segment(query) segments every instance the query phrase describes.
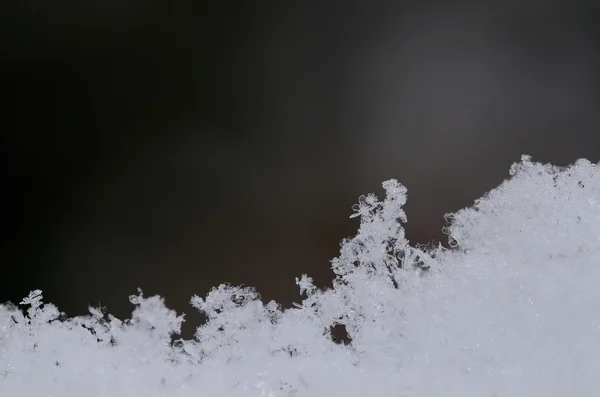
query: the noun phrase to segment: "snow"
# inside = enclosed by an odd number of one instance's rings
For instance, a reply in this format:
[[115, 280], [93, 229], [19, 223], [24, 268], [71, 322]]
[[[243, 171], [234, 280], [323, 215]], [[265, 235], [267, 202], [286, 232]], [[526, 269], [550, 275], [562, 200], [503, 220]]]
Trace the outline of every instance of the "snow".
[[[297, 307], [283, 310], [274, 302], [263, 303], [251, 288], [218, 285], [204, 298], [193, 296], [190, 304], [207, 315], [208, 321], [198, 329], [194, 340], [171, 340], [179, 331], [183, 317], [165, 307], [162, 297], [144, 297], [141, 291], [130, 299], [134, 307], [131, 319], [122, 321], [91, 307], [89, 316], [65, 319], [54, 305], [42, 303], [42, 292], [36, 289], [18, 305], [0, 305], [0, 397], [83, 396], [343, 396], [588, 396], [598, 394], [600, 363], [600, 317], [596, 315], [600, 302], [600, 167], [582, 159], [566, 168], [536, 163], [526, 156], [510, 170], [510, 178], [469, 207], [450, 215], [447, 230], [453, 248], [424, 250], [410, 246], [404, 235], [406, 188], [394, 180], [384, 182], [386, 197], [381, 201], [374, 195], [362, 196], [354, 209], [361, 221], [357, 236], [343, 241], [339, 257], [331, 261], [335, 276], [332, 289], [318, 290], [306, 274], [296, 280], [304, 300]], [[328, 332], [333, 325], [343, 325], [352, 341], [348, 344], [335, 343]]]

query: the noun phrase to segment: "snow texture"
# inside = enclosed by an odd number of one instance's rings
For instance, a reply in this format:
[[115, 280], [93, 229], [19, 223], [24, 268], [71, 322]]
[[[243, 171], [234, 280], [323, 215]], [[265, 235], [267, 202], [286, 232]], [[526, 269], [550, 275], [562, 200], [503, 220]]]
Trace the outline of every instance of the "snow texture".
[[[0, 397], [256, 396], [496, 396], [596, 396], [600, 390], [600, 316], [600, 167], [582, 159], [567, 168], [538, 164], [526, 156], [511, 168], [510, 178], [470, 207], [448, 215], [451, 249], [436, 248], [427, 250], [411, 247], [404, 235], [406, 189], [394, 179], [383, 183], [387, 196], [381, 201], [374, 195], [362, 196], [354, 209], [361, 222], [357, 235], [342, 242], [340, 256], [331, 262], [335, 275], [331, 289], [318, 290], [306, 274], [297, 280], [304, 302], [284, 311], [274, 302], [264, 304], [253, 289], [223, 285], [213, 289], [205, 298], [192, 297], [191, 304], [207, 315], [208, 321], [198, 329], [194, 340], [175, 340], [184, 317], [166, 308], [161, 297], [144, 297], [141, 292], [129, 298], [135, 307], [130, 320], [122, 321], [91, 307], [89, 316], [66, 319], [52, 304], [43, 304], [41, 290], [34, 291], [18, 305], [0, 305]], [[350, 343], [336, 343], [329, 332], [333, 326], [345, 327]]]

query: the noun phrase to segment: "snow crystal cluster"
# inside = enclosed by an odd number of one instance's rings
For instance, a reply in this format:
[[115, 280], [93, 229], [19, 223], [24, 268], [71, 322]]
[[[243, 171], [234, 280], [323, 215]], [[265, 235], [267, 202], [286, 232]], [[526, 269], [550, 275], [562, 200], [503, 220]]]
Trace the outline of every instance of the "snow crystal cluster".
[[[404, 236], [406, 189], [394, 179], [383, 183], [387, 196], [381, 201], [374, 195], [362, 196], [354, 209], [361, 222], [357, 235], [342, 242], [340, 256], [331, 262], [335, 275], [331, 289], [317, 289], [306, 274], [297, 280], [304, 302], [285, 311], [274, 302], [264, 304], [253, 289], [223, 285], [213, 289], [205, 298], [192, 297], [192, 306], [206, 314], [208, 321], [198, 329], [194, 340], [171, 340], [178, 333], [183, 317], [166, 308], [161, 297], [145, 297], [140, 293], [130, 298], [135, 307], [130, 320], [123, 321], [92, 308], [88, 317], [64, 318], [54, 305], [42, 303], [41, 290], [33, 291], [20, 305], [0, 304], [0, 397], [259, 396], [498, 396], [596, 396], [600, 389], [600, 287], [600, 167], [582, 159], [566, 169], [535, 163], [526, 156], [511, 168], [511, 177], [469, 208], [448, 215], [451, 249], [411, 247]], [[332, 327], [344, 328], [349, 340], [342, 344], [330, 335]]]

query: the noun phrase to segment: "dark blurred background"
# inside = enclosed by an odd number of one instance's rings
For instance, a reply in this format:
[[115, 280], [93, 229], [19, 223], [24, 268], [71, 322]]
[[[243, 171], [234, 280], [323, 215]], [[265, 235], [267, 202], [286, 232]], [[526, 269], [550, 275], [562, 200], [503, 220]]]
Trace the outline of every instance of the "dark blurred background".
[[255, 286], [266, 300], [276, 299], [285, 305], [300, 300], [293, 278], [307, 272], [322, 286], [330, 282], [329, 260], [337, 255], [340, 240], [354, 233], [359, 221], [347, 218], [361, 193], [381, 192], [381, 181], [394, 177], [409, 187], [407, 237], [414, 243], [445, 242], [443, 214], [463, 208], [508, 176], [508, 167], [525, 153], [539, 161], [567, 164], [579, 158], [600, 160], [600, 7], [596, 1], [490, 1], [486, 2], [410, 1], [229, 2], [132, 0], [4, 2], [0, 9], [2, 104], [2, 154], [1, 159], [3, 234], [0, 300], [17, 302], [32, 289], [43, 288], [46, 297], [70, 315], [83, 314], [89, 305], [103, 305], [122, 318], [131, 312], [128, 296], [141, 287], [147, 295], [160, 293], [171, 307], [191, 312], [188, 302], [193, 293], [201, 295], [222, 282]]

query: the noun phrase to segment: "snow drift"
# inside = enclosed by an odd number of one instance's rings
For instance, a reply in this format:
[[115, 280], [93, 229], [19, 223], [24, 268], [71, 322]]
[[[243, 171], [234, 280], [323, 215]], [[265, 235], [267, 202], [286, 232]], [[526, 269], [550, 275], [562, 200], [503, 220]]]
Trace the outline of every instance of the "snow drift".
[[[362, 396], [586, 396], [598, 394], [600, 363], [600, 287], [600, 168], [584, 159], [564, 168], [534, 163], [526, 156], [511, 168], [509, 179], [467, 208], [447, 216], [451, 249], [410, 247], [401, 224], [407, 220], [401, 206], [406, 202], [406, 189], [393, 179], [383, 183], [387, 196], [381, 201], [373, 194], [361, 197], [354, 209], [361, 221], [357, 236], [342, 241], [340, 256], [331, 262], [336, 276], [330, 289], [318, 290], [306, 274], [297, 280], [303, 299], [296, 307], [284, 310], [274, 302], [263, 303], [253, 289], [224, 285], [215, 288], [204, 298], [192, 297], [192, 306], [206, 314], [208, 321], [198, 329], [194, 340], [173, 340], [184, 318], [167, 308], [160, 297], [144, 297], [141, 292], [129, 298], [135, 307], [130, 319], [122, 321], [92, 307], [87, 317], [65, 318], [54, 305], [42, 303], [41, 291], [35, 290], [18, 305], [0, 304], [0, 397], [75, 396]], [[331, 335], [332, 327], [344, 327], [350, 343], [337, 343]]]

